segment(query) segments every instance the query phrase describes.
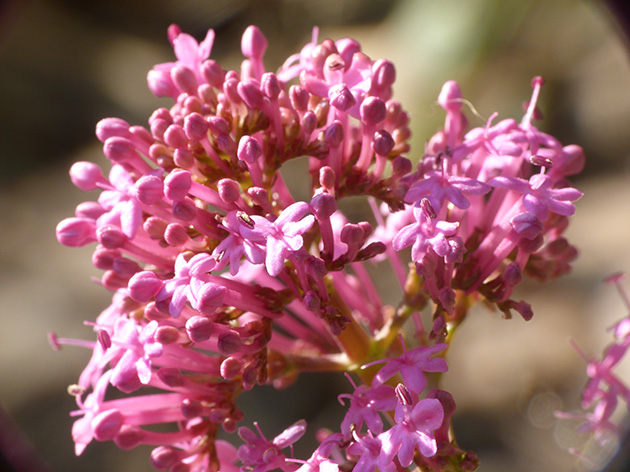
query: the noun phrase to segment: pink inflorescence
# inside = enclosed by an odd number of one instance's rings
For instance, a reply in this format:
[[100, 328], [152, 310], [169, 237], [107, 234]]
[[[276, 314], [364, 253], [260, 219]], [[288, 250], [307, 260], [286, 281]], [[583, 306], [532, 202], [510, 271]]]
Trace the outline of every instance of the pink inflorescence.
[[[575, 348], [587, 363], [586, 373], [588, 381], [582, 391], [581, 406], [582, 412], [570, 412], [560, 411], [556, 412], [556, 416], [563, 419], [578, 420], [581, 424], [577, 431], [590, 433], [602, 450], [608, 450], [611, 457], [617, 452], [619, 442], [628, 432], [628, 427], [617, 418], [620, 411], [630, 412], [630, 388], [616, 370], [623, 361], [627, 361], [627, 354], [630, 347], [630, 297], [622, 284], [624, 273], [616, 273], [606, 278], [606, 282], [615, 284], [623, 302], [627, 314], [611, 327], [613, 334], [613, 342], [605, 348], [601, 359], [589, 356], [574, 343]], [[588, 461], [588, 454], [572, 448], [572, 452]]]
[[[451, 334], [473, 304], [481, 300], [510, 316], [514, 310], [528, 320], [533, 315], [529, 304], [510, 298], [524, 274], [542, 280], [565, 273], [577, 251], [561, 236], [581, 194], [565, 178], [580, 171], [585, 160], [579, 146], [564, 146], [532, 125], [542, 78], [533, 79], [533, 96], [523, 119], [494, 122], [495, 114], [483, 126], [468, 131], [459, 85], [447, 81], [437, 101], [446, 113], [445, 126], [430, 139], [416, 168], [408, 158], [409, 116], [391, 94], [396, 72], [391, 61], [370, 59], [353, 39], [318, 41], [317, 35], [275, 73], [267, 71], [263, 61], [267, 41], [259, 29], [251, 25], [242, 36], [242, 70], [225, 70], [210, 57], [214, 34], [211, 30], [201, 44], [174, 25], [167, 31], [177, 60], [155, 66], [148, 74], [148, 86], [156, 96], [173, 98], [174, 106], [155, 110], [144, 128], [113, 117], [99, 121], [95, 131], [112, 166], [107, 177], [95, 163], [78, 162], [69, 170], [73, 183], [83, 191], [100, 190], [98, 200], [79, 204], [75, 215], [57, 225], [57, 240], [71, 248], [96, 243], [92, 263], [104, 272], [100, 283], [113, 293], [113, 303], [94, 322], [96, 337], [90, 362], [71, 391], [79, 406], [72, 433], [79, 455], [92, 440], [113, 442], [123, 449], [152, 444], [151, 461], [156, 469], [175, 472], [230, 471], [296, 471], [394, 471], [415, 464], [431, 470], [475, 470], [476, 455], [460, 451], [449, 432], [455, 401], [437, 385], [448, 364], [444, 358]], [[244, 418], [234, 402], [240, 393], [263, 383], [285, 388], [306, 371], [347, 372], [354, 392], [339, 396], [348, 409], [337, 431], [325, 435], [309, 460], [293, 458], [291, 445], [305, 433], [307, 423], [299, 421], [272, 440], [238, 423]], [[391, 307], [384, 302], [366, 264], [389, 264], [400, 286], [400, 304]], [[297, 176], [310, 192], [309, 201], [296, 200], [288, 188], [282, 164], [302, 156], [308, 163], [308, 174]], [[374, 213], [374, 222], [352, 221], [338, 209], [338, 202], [348, 196], [365, 196]], [[245, 443], [237, 449], [216, 437], [220, 430], [238, 434]], [[144, 427], [161, 423], [174, 425], [170, 431]], [[79, 342], [52, 337], [54, 346]], [[112, 387], [123, 393], [109, 399]]]

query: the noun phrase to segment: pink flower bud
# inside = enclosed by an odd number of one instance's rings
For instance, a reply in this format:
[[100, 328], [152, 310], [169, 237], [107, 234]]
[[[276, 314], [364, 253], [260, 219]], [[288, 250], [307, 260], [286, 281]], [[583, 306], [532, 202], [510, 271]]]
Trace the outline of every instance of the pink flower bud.
[[104, 144], [104, 153], [109, 160], [116, 164], [123, 163], [133, 159], [136, 157], [136, 149], [134, 144], [128, 139], [115, 136], [107, 139]]
[[170, 72], [172, 81], [180, 91], [189, 94], [195, 94], [198, 84], [194, 72], [189, 68], [183, 65], [179, 64], [172, 68]]
[[396, 73], [394, 64], [390, 61], [382, 59], [375, 62], [372, 66], [372, 88], [373, 88], [379, 91], [385, 90], [392, 86], [395, 81]]
[[139, 264], [131, 259], [124, 257], [118, 257], [113, 260], [113, 262], [111, 270], [115, 271], [117, 275], [121, 277], [128, 278], [141, 271], [142, 269]]
[[163, 70], [151, 69], [147, 75], [147, 79], [148, 87], [155, 96], [160, 97], [176, 97], [179, 93], [170, 75], [167, 71]]
[[155, 341], [163, 345], [173, 344], [179, 340], [179, 333], [178, 329], [173, 326], [160, 326], [155, 333]]
[[219, 352], [225, 356], [228, 356], [235, 353], [240, 351], [242, 346], [241, 339], [239, 335], [234, 331], [224, 331], [220, 333], [217, 342]]
[[337, 209], [337, 203], [335, 198], [331, 195], [327, 193], [321, 193], [314, 196], [310, 204], [314, 214], [319, 219], [326, 219], [330, 217]]
[[118, 118], [106, 118], [99, 121], [96, 126], [96, 136], [101, 142], [105, 142], [108, 138], [116, 136], [127, 138], [129, 135], [129, 131], [130, 125], [125, 120]]
[[240, 139], [238, 147], [237, 156], [241, 160], [251, 164], [255, 163], [263, 154], [263, 150], [258, 141], [254, 138], [250, 136], [244, 136]]
[[303, 131], [306, 136], [308, 136], [317, 128], [318, 122], [317, 117], [313, 111], [308, 111], [303, 115], [301, 126]]
[[413, 169], [413, 165], [409, 159], [402, 156], [398, 156], [392, 160], [392, 173], [396, 176], [403, 176], [409, 174]]
[[261, 88], [264, 92], [265, 96], [271, 100], [277, 100], [282, 90], [281, 85], [277, 77], [274, 73], [268, 72], [263, 75], [261, 81]]
[[171, 124], [166, 130], [164, 134], [164, 140], [166, 144], [174, 149], [181, 148], [188, 148], [189, 141], [183, 128], [179, 125]]
[[525, 212], [513, 217], [510, 221], [512, 228], [521, 236], [527, 239], [532, 240], [542, 232], [543, 228], [542, 222], [533, 213]]
[[330, 104], [342, 112], [347, 110], [356, 104], [356, 100], [349, 89], [345, 84], [332, 86], [329, 92]]
[[335, 121], [329, 126], [328, 126], [324, 133], [324, 140], [331, 148], [335, 149], [339, 147], [343, 141], [344, 137], [343, 126], [339, 121]]
[[229, 156], [234, 156], [237, 150], [237, 146], [233, 139], [228, 135], [219, 135], [216, 141], [218, 147], [220, 151]]
[[80, 161], [73, 164], [69, 172], [71, 180], [75, 186], [84, 191], [89, 191], [104, 186], [109, 186], [109, 182], [105, 179], [99, 166], [90, 162]]
[[240, 188], [239, 184], [235, 181], [230, 179], [221, 179], [218, 183], [217, 187], [220, 198], [226, 203], [232, 203], [236, 201], [240, 198]]
[[373, 144], [373, 149], [376, 154], [380, 156], [387, 156], [391, 151], [394, 147], [395, 143], [392, 137], [386, 130], [381, 130], [374, 133]]
[[237, 78], [227, 78], [226, 79], [223, 85], [223, 91], [226, 97], [232, 104], [237, 105], [241, 104], [242, 101], [238, 92], [238, 86], [240, 82]]
[[152, 299], [163, 287], [163, 281], [159, 279], [153, 271], [142, 271], [133, 275], [129, 281], [127, 288], [128, 288], [130, 297], [135, 300], [141, 303], [145, 303]]
[[308, 108], [309, 98], [310, 100], [310, 94], [302, 86], [296, 85], [292, 85], [289, 89], [289, 97], [292, 105], [295, 110], [300, 111], [306, 111]]
[[362, 228], [358, 225], [349, 223], [344, 226], [341, 231], [340, 236], [340, 240], [345, 243], [351, 246], [359, 246], [363, 243], [364, 239], [364, 232]]
[[187, 398], [182, 401], [181, 409], [183, 416], [190, 419], [198, 417], [202, 415], [204, 407], [200, 401], [191, 398]]
[[154, 175], [144, 175], [138, 180], [134, 186], [134, 192], [137, 199], [142, 203], [148, 205], [153, 205], [162, 199], [164, 195], [163, 188], [164, 190], [164, 185], [161, 179]]
[[208, 125], [211, 133], [216, 136], [224, 135], [230, 133], [230, 124], [223, 118], [219, 116], [212, 116], [207, 119]]
[[251, 25], [245, 31], [242, 37], [241, 44], [242, 55], [251, 59], [261, 59], [265, 53], [268, 43], [266, 38], [258, 27]]
[[221, 364], [220, 369], [221, 375], [224, 379], [228, 380], [232, 380], [241, 373], [243, 367], [240, 361], [232, 357], [227, 357]]
[[93, 222], [83, 218], [72, 217], [63, 220], [56, 226], [56, 235], [59, 242], [64, 245], [70, 247], [80, 247], [88, 244], [96, 240], [95, 233], [95, 226]]
[[259, 110], [263, 107], [264, 101], [264, 95], [260, 88], [260, 86], [258, 82], [254, 80], [247, 80], [238, 83], [237, 87], [237, 91], [240, 97], [249, 108]]
[[183, 200], [189, 192], [192, 185], [192, 178], [190, 172], [185, 170], [175, 169], [164, 180], [165, 191], [164, 192], [166, 197], [170, 200], [175, 202]]
[[166, 228], [168, 223], [164, 219], [156, 217], [148, 217], [143, 224], [143, 229], [150, 235], [151, 239], [158, 240], [162, 239]]
[[177, 368], [171, 367], [163, 367], [157, 370], [157, 377], [168, 386], [172, 388], [181, 387], [185, 382], [185, 378], [181, 372]]
[[108, 249], [101, 247], [97, 247], [92, 256], [92, 262], [95, 267], [102, 270], [109, 270], [113, 268], [114, 259], [121, 256], [121, 252], [116, 249]]
[[94, 437], [97, 441], [104, 441], [113, 440], [118, 434], [124, 423], [124, 415], [118, 410], [111, 409], [100, 413], [92, 420], [91, 425]]
[[461, 100], [462, 97], [460, 88], [457, 82], [451, 80], [446, 82], [443, 86], [441, 91], [438, 97], [438, 102], [444, 110], [452, 112], [456, 112], [460, 110], [462, 105]]
[[189, 169], [193, 167], [195, 163], [195, 159], [192, 153], [187, 149], [181, 148], [175, 150], [173, 156], [173, 160], [175, 165], [183, 169]]
[[111, 225], [106, 225], [100, 227], [96, 229], [96, 239], [106, 248], [111, 249], [115, 249], [121, 247], [128, 239], [122, 231], [118, 227]]
[[204, 316], [192, 316], [186, 323], [186, 331], [191, 341], [195, 343], [206, 341], [210, 337], [214, 330], [214, 323], [208, 318]]
[[150, 455], [150, 459], [153, 466], [156, 470], [168, 470], [180, 462], [180, 458], [175, 449], [169, 446], [159, 446], [152, 451]]
[[208, 128], [208, 124], [202, 115], [198, 113], [192, 113], [187, 115], [184, 121], [184, 129], [186, 136], [192, 141], [199, 142], [207, 137]]
[[223, 70], [219, 64], [215, 61], [210, 59], [203, 62], [201, 66], [201, 73], [205, 80], [214, 88], [221, 89], [223, 84], [225, 74]]
[[123, 425], [120, 430], [119, 434], [114, 438], [114, 443], [120, 448], [124, 450], [129, 450], [134, 448], [141, 444], [145, 438], [146, 434], [142, 429], [135, 426]]
[[180, 220], [188, 222], [193, 220], [196, 216], [197, 212], [197, 208], [193, 200], [187, 197], [186, 196], [183, 200], [177, 201], [173, 203], [172, 212], [174, 217]]
[[189, 239], [187, 231], [185, 227], [177, 223], [170, 223], [166, 228], [164, 235], [164, 239], [170, 246], [175, 247], [184, 245]]
[[319, 182], [321, 186], [328, 190], [334, 189], [336, 177], [334, 170], [330, 166], [325, 166], [320, 169], [319, 176]]
[[222, 306], [226, 295], [227, 289], [223, 286], [211, 283], [205, 283], [199, 290], [197, 294], [197, 304], [196, 308], [201, 313], [207, 315], [212, 315], [216, 310], [218, 308]]
[[379, 98], [375, 97], [368, 97], [361, 103], [360, 110], [361, 121], [368, 126], [374, 126], [386, 119], [386, 109], [385, 102]]
[[359, 43], [355, 40], [351, 38], [344, 38], [334, 42], [338, 53], [342, 58], [345, 63], [349, 65], [352, 63], [352, 59], [355, 53], [359, 53], [361, 51], [361, 47]]

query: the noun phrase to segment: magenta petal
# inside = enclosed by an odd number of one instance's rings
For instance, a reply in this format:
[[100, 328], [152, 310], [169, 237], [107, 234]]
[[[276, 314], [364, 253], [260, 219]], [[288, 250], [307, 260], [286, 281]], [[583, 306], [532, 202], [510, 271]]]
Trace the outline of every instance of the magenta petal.
[[151, 369], [151, 364], [145, 358], [141, 358], [136, 361], [135, 365], [140, 382], [145, 385], [149, 383], [152, 374]]
[[199, 58], [199, 46], [196, 40], [188, 34], [184, 33], [180, 33], [173, 41], [174, 51], [177, 59], [187, 66], [195, 66]]
[[198, 58], [201, 60], [205, 60], [210, 56], [215, 36], [214, 30], [210, 29], [207, 34], [204, 40], [199, 44], [198, 51]]
[[284, 227], [287, 223], [291, 222], [295, 223], [302, 219], [306, 214], [310, 212], [310, 206], [308, 203], [301, 201], [292, 204], [283, 210], [281, 214], [275, 222], [276, 227]]
[[294, 443], [302, 437], [306, 430], [307, 424], [305, 420], [300, 420], [290, 426], [277, 436], [272, 441], [274, 445], [281, 449], [285, 448]]
[[523, 196], [523, 204], [526, 209], [534, 214], [543, 221], [547, 219], [548, 213], [548, 208], [547, 203], [542, 200], [536, 196], [532, 194], [527, 194]]
[[283, 231], [286, 235], [291, 236], [300, 235], [308, 231], [312, 226], [316, 218], [312, 215], [307, 215], [300, 220], [290, 224], [284, 224]]
[[554, 189], [548, 190], [554, 200], [569, 201], [575, 201], [579, 199], [583, 196], [583, 193], [572, 187], [566, 187], [568, 188]]
[[128, 238], [133, 238], [138, 230], [142, 222], [142, 208], [138, 201], [134, 199], [131, 199], [121, 204], [123, 207], [121, 211], [121, 230]]
[[392, 244], [393, 248], [397, 251], [399, 251], [413, 244], [417, 238], [419, 233], [420, 227], [419, 223], [414, 223], [401, 228], [398, 232], [394, 237]]
[[530, 190], [529, 182], [522, 179], [510, 177], [504, 177], [500, 176], [494, 178], [487, 182], [488, 185], [494, 187], [508, 188], [517, 192], [521, 193], [525, 193]]
[[265, 261], [267, 272], [274, 277], [280, 274], [284, 267], [285, 251], [286, 251], [285, 246], [281, 241], [270, 237], [267, 241], [267, 252]]

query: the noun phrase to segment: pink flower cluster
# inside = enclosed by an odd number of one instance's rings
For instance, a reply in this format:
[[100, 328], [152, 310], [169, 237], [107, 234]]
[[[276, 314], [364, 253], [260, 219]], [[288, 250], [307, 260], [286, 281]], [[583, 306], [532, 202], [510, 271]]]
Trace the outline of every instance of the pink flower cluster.
[[[625, 407], [630, 412], [630, 388], [616, 372], [616, 367], [626, 359], [626, 355], [630, 347], [630, 298], [622, 285], [623, 273], [617, 273], [608, 277], [605, 281], [615, 284], [624, 303], [627, 314], [611, 328], [615, 340], [604, 350], [603, 357], [599, 359], [590, 357], [574, 344], [575, 348], [587, 362], [586, 374], [589, 379], [582, 392], [581, 406], [584, 411], [579, 413], [565, 412], [555, 412], [558, 418], [580, 421], [579, 431], [592, 433], [594, 439], [603, 447], [613, 445], [611, 456], [618, 445], [614, 443], [627, 433], [627, 426], [622, 425], [615, 416], [621, 409], [620, 405], [625, 403]], [[583, 457], [588, 461], [588, 456], [577, 450], [571, 450], [577, 455]]]
[[[107, 178], [96, 164], [80, 161], [69, 170], [73, 183], [83, 191], [100, 190], [99, 199], [79, 204], [75, 215], [57, 225], [57, 239], [71, 248], [96, 243], [92, 263], [104, 272], [99, 283], [113, 293], [113, 303], [94, 322], [97, 340], [88, 344], [94, 354], [72, 391], [79, 406], [73, 432], [77, 455], [93, 440], [112, 441], [124, 449], [153, 444], [151, 460], [156, 469], [177, 472], [232, 471], [269, 471], [397, 471], [415, 464], [434, 471], [476, 469], [476, 455], [459, 450], [448, 430], [455, 405], [452, 395], [438, 388], [451, 331], [464, 319], [470, 306], [482, 300], [510, 316], [513, 309], [530, 320], [530, 305], [509, 298], [524, 274], [543, 280], [566, 272], [577, 251], [561, 236], [581, 194], [565, 178], [580, 171], [585, 160], [579, 146], [565, 146], [533, 126], [542, 79], [534, 78], [532, 99], [521, 122], [509, 119], [468, 130], [461, 93], [456, 82], [446, 82], [437, 100], [446, 113], [445, 126], [430, 139], [416, 168], [408, 158], [409, 116], [391, 94], [396, 72], [391, 61], [370, 59], [352, 39], [318, 41], [317, 35], [275, 73], [267, 71], [263, 61], [267, 41], [259, 29], [251, 25], [242, 36], [242, 70], [225, 70], [210, 57], [214, 36], [211, 30], [201, 43], [172, 25], [168, 32], [177, 61], [156, 65], [147, 76], [153, 94], [174, 99], [173, 107], [156, 109], [145, 128], [111, 117], [99, 122], [95, 131], [112, 166]], [[346, 372], [355, 392], [339, 396], [348, 409], [338, 431], [325, 435], [309, 460], [301, 461], [283, 452], [304, 434], [307, 423], [299, 421], [272, 440], [238, 423], [244, 419], [235, 402], [239, 394], [258, 385], [289, 386], [301, 372]], [[389, 264], [400, 284], [401, 302], [393, 307], [384, 302], [366, 264]], [[308, 174], [297, 177], [310, 194], [310, 201], [294, 200], [282, 164], [297, 158], [308, 160]], [[348, 196], [364, 196], [373, 210], [375, 220], [353, 222], [338, 209], [338, 202]], [[217, 437], [219, 430], [239, 434], [244, 443], [238, 449]], [[171, 432], [157, 432], [146, 425], [172, 424]], [[420, 312], [431, 308], [433, 317], [425, 327]], [[55, 346], [80, 342], [51, 336]], [[108, 400], [112, 387], [125, 394]]]

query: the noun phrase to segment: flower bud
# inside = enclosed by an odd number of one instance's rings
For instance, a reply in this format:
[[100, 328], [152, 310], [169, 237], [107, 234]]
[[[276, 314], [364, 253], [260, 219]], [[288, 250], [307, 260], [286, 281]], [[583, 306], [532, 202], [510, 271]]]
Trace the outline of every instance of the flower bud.
[[192, 185], [192, 177], [190, 172], [179, 169], [175, 169], [164, 179], [165, 192], [165, 196], [170, 200], [175, 202], [183, 200], [189, 192]]
[[189, 68], [183, 65], [179, 64], [172, 68], [170, 72], [171, 78], [176, 87], [182, 92], [186, 93], [190, 95], [195, 94], [198, 84], [194, 72]]
[[240, 139], [238, 147], [237, 157], [241, 160], [247, 163], [252, 164], [256, 162], [263, 154], [263, 150], [258, 141], [258, 140], [250, 136], [244, 136]]
[[131, 298], [138, 302], [145, 303], [152, 299], [163, 287], [163, 283], [153, 271], [144, 271], [134, 274], [130, 279], [127, 287]]
[[125, 120], [118, 118], [106, 118], [99, 121], [96, 126], [96, 136], [101, 142], [105, 142], [108, 138], [116, 136], [127, 138], [129, 137], [129, 131], [130, 125]]
[[308, 109], [308, 105], [310, 97], [310, 94], [302, 86], [298, 85], [292, 85], [289, 89], [289, 97], [292, 105], [295, 110], [300, 111], [305, 111]]
[[356, 104], [356, 100], [349, 89], [345, 84], [340, 84], [334, 86], [330, 88], [328, 95], [330, 99], [330, 104], [342, 112], [347, 110]]
[[368, 126], [374, 126], [386, 119], [386, 109], [385, 102], [379, 98], [375, 97], [368, 97], [361, 103], [360, 110], [361, 121]]
[[222, 88], [222, 86], [225, 74], [222, 68], [216, 61], [210, 59], [203, 62], [200, 69], [202, 75], [207, 82], [209, 84], [213, 87], [218, 89]]
[[136, 157], [136, 149], [134, 144], [128, 139], [115, 136], [107, 139], [104, 144], [104, 154], [110, 161], [116, 164], [123, 163], [133, 159]]
[[88, 191], [96, 189], [103, 186], [109, 186], [109, 182], [105, 178], [99, 166], [90, 162], [80, 161], [73, 164], [69, 172], [71, 180], [75, 186], [84, 191]]
[[124, 423], [124, 415], [118, 410], [112, 409], [100, 413], [91, 422], [92, 431], [95, 439], [99, 441], [104, 441], [113, 440], [118, 434]]
[[161, 200], [164, 195], [163, 191], [164, 185], [161, 179], [154, 175], [145, 175], [139, 178], [134, 186], [134, 193], [138, 201], [146, 205], [152, 205]]
[[88, 244], [96, 240], [95, 233], [95, 226], [93, 222], [83, 218], [72, 217], [63, 220], [56, 226], [56, 235], [59, 242], [64, 245], [70, 247], [80, 247]]
[[261, 59], [265, 53], [268, 43], [266, 38], [258, 27], [251, 25], [245, 31], [242, 37], [241, 44], [242, 55], [251, 59]]
[[170, 223], [166, 228], [164, 232], [164, 239], [170, 246], [175, 247], [184, 245], [189, 239], [187, 231], [185, 227], [180, 224], [176, 223]]

